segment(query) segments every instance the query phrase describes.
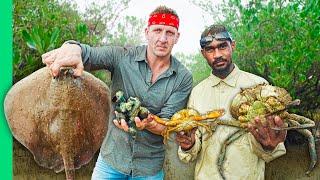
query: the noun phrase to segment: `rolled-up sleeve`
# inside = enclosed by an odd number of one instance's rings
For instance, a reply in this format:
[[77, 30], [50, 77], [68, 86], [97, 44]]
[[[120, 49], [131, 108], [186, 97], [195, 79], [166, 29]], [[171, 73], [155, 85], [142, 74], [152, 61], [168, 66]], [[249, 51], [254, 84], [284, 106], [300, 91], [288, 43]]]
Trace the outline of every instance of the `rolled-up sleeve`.
[[252, 151], [259, 157], [264, 160], [264, 161], [268, 163], [269, 162], [285, 154], [286, 154], [286, 149], [283, 142], [278, 144], [273, 151], [268, 151], [264, 150], [262, 146], [254, 137], [250, 132], [249, 135], [249, 140]]
[[84, 44], [80, 44], [82, 52], [81, 57], [82, 55], [82, 59], [84, 66], [84, 68], [87, 70], [108, 69], [112, 74], [116, 67], [119, 63], [119, 62], [125, 54], [126, 52], [126, 48], [122, 47], [112, 46], [92, 47], [88, 45]]

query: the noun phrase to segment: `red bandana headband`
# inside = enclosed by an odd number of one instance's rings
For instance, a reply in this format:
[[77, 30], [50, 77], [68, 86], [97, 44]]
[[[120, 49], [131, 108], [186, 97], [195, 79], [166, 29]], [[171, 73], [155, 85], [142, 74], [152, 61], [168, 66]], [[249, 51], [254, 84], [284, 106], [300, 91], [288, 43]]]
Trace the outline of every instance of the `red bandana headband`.
[[156, 14], [150, 15], [148, 22], [148, 26], [155, 25], [165, 25], [172, 26], [178, 29], [179, 27], [179, 21], [178, 17], [172, 14], [164, 13], [160, 13]]

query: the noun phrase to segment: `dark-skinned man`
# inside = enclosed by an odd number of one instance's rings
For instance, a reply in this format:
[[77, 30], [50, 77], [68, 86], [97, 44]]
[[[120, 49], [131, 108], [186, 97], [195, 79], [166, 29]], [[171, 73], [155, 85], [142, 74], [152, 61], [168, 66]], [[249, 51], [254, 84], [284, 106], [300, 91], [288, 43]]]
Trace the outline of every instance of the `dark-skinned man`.
[[[235, 48], [235, 41], [233, 41], [230, 34], [224, 26], [220, 25], [212, 25], [202, 33], [200, 42], [202, 55], [207, 61], [212, 70], [212, 74], [207, 78], [198, 84], [192, 91], [188, 103], [188, 107], [197, 109], [201, 114], [213, 109], [225, 108], [226, 114], [221, 118], [226, 120], [232, 118], [229, 109], [230, 104], [235, 95], [243, 88], [249, 87], [263, 83], [267, 83], [267, 81], [260, 77], [241, 70], [232, 62], [232, 53]], [[286, 131], [277, 131], [270, 128], [273, 127], [284, 127], [284, 121], [276, 116], [269, 116], [266, 124], [262, 123], [260, 119], [256, 118], [248, 127], [249, 133], [242, 136], [229, 145], [227, 149], [225, 161], [223, 168], [225, 179], [231, 180], [236, 179], [255, 180], [264, 179], [265, 163], [270, 161], [286, 153], [283, 142], [286, 136]], [[222, 143], [232, 134], [239, 129], [234, 127], [220, 125], [216, 128], [213, 135], [209, 137], [203, 128], [194, 129], [191, 133], [178, 132], [176, 139], [180, 146], [178, 153], [181, 160], [185, 162], [196, 161], [195, 176], [195, 180], [213, 179], [218, 180], [223, 178], [219, 172], [217, 164], [217, 159], [219, 155]]]

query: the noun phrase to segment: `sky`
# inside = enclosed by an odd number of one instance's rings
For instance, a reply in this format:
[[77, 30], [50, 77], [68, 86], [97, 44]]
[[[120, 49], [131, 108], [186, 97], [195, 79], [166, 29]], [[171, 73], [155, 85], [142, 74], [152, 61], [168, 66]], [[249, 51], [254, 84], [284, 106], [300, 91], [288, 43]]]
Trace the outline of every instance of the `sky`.
[[[200, 48], [199, 43], [200, 36], [205, 27], [210, 25], [215, 22], [209, 17], [213, 17], [202, 11], [200, 8], [194, 5], [187, 0], [132, 0], [129, 5], [128, 9], [124, 11], [125, 14], [138, 17], [145, 20], [147, 25], [148, 16], [158, 5], [165, 5], [175, 10], [180, 18], [180, 28], [179, 26], [180, 37], [178, 42], [174, 48], [172, 53], [181, 52], [188, 54], [193, 54], [199, 52]], [[78, 6], [80, 11], [85, 9], [93, 0], [75, 0]], [[216, 4], [217, 0], [214, 1]]]

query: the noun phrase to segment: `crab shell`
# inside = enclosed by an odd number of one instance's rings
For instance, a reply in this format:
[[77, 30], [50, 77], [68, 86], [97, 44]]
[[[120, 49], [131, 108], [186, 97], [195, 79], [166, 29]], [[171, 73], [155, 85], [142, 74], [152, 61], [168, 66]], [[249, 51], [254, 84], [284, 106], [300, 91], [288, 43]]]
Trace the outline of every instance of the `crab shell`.
[[174, 121], [181, 120], [181, 119], [193, 116], [199, 116], [200, 114], [197, 110], [190, 108], [186, 109], [183, 109], [177, 112], [171, 117], [171, 121]]
[[260, 84], [253, 87], [249, 88], [242, 89], [235, 97], [232, 102], [230, 108], [231, 114], [234, 118], [238, 119], [244, 116], [246, 116], [252, 105], [258, 101], [262, 102], [265, 106], [270, 107], [267, 113], [271, 113], [281, 109], [283, 109], [289, 104], [293, 101], [290, 95], [285, 89], [278, 87], [265, 84]]

